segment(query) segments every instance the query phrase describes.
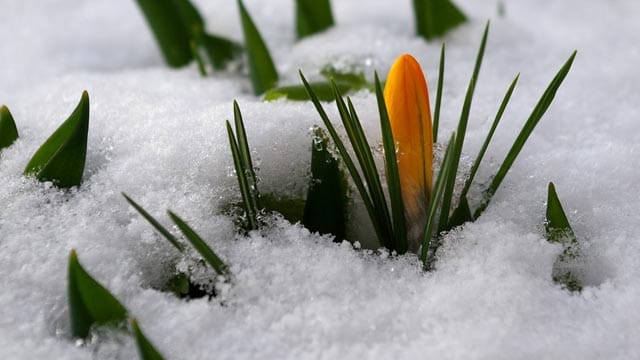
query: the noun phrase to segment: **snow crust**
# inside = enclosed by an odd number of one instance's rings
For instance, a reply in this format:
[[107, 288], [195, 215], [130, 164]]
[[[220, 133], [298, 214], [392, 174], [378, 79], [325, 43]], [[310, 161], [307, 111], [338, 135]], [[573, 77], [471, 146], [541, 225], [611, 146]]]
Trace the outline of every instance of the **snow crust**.
[[[545, 87], [574, 48], [580, 53], [553, 103], [482, 218], [447, 234], [434, 272], [422, 273], [415, 256], [383, 256], [309, 232], [300, 226], [275, 217], [262, 232], [239, 237], [223, 207], [239, 199], [223, 121], [232, 117], [232, 99], [240, 101], [251, 145], [259, 163], [262, 192], [299, 197], [306, 192], [312, 127], [320, 122], [311, 104], [282, 101], [266, 103], [251, 95], [246, 75], [221, 72], [203, 80], [194, 66], [179, 70], [167, 69], [134, 0], [4, 0], [0, 16], [0, 102], [10, 106], [21, 138], [0, 155], [0, 359], [131, 359], [138, 355], [129, 338], [106, 332], [83, 347], [70, 340], [66, 292], [67, 255], [75, 247], [85, 268], [125, 304], [154, 344], [169, 359], [321, 358], [370, 359], [631, 359], [640, 357], [637, 335], [640, 322], [640, 218], [637, 211], [640, 188], [640, 119], [636, 97], [640, 90], [640, 3], [634, 0], [505, 1], [505, 17], [497, 15], [497, 1], [458, 1], [472, 21], [447, 35], [447, 65], [440, 139], [455, 128], [484, 23], [491, 17], [491, 31], [470, 121], [464, 153], [475, 156], [510, 80], [521, 71], [520, 82], [478, 175], [480, 182], [489, 180]], [[262, 31], [285, 83], [297, 83], [298, 67], [312, 78], [324, 64], [361, 67], [371, 79], [374, 68], [383, 76], [397, 55], [408, 51], [423, 64], [434, 100], [440, 42], [427, 43], [414, 36], [410, 2], [334, 0], [337, 27], [301, 42], [293, 41], [293, 2], [246, 0], [246, 4]], [[166, 208], [186, 219], [231, 266], [235, 284], [216, 299], [183, 301], [157, 289], [170, 275], [178, 255], [119, 195], [124, 191], [167, 225]], [[91, 119], [87, 166], [82, 187], [66, 193], [21, 175], [29, 157], [71, 111], [85, 88], [91, 96]], [[569, 293], [551, 281], [552, 266], [561, 249], [542, 237], [547, 183], [553, 181], [587, 257], [587, 285], [581, 293]], [[242, 40], [237, 10], [231, 1], [196, 1], [213, 32]], [[370, 139], [380, 139], [374, 95], [364, 92], [352, 96]], [[356, 207], [350, 226], [352, 236], [365, 244], [372, 236], [366, 215]]]

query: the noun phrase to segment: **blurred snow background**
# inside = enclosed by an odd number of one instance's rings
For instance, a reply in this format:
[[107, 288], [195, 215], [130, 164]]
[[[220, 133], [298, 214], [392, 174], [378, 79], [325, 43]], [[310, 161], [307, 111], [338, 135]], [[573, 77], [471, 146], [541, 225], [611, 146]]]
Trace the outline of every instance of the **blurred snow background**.
[[[202, 79], [194, 66], [176, 71], [167, 68], [133, 0], [2, 0], [0, 15], [0, 102], [10, 106], [22, 137], [0, 157], [0, 359], [131, 359], [137, 355], [132, 341], [108, 333], [88, 346], [78, 347], [68, 337], [66, 269], [68, 251], [75, 247], [85, 268], [116, 295], [139, 320], [145, 332], [168, 359], [316, 358], [565, 359], [627, 359], [640, 357], [640, 346], [636, 339], [640, 322], [640, 218], [637, 213], [640, 188], [640, 116], [637, 102], [640, 86], [640, 2], [629, 0], [504, 1], [505, 15], [499, 17], [497, 1], [458, 1], [472, 21], [447, 35], [447, 65], [440, 139], [454, 129], [485, 21], [492, 18], [489, 40], [474, 103], [465, 152], [474, 157], [511, 79], [521, 71], [521, 80], [479, 175], [481, 181], [492, 175], [549, 80], [575, 48], [579, 56], [551, 108], [534, 133], [483, 217], [447, 235], [434, 273], [421, 273], [416, 256], [384, 257], [337, 243], [282, 220], [275, 220], [262, 232], [240, 237], [220, 208], [239, 198], [223, 123], [232, 116], [232, 100], [238, 98], [258, 162], [263, 192], [298, 196], [306, 192], [311, 126], [320, 122], [311, 104], [282, 101], [266, 104], [250, 94], [248, 79], [241, 74], [221, 73]], [[422, 63], [434, 96], [440, 41], [428, 43], [414, 36], [410, 2], [333, 0], [337, 27], [296, 44], [293, 32], [293, 1], [245, 1], [270, 47], [284, 83], [297, 83], [298, 67], [313, 78], [322, 64], [355, 65], [371, 75], [376, 68], [383, 76], [397, 55], [410, 52]], [[168, 277], [177, 254], [119, 195], [123, 190], [168, 225], [164, 212], [168, 207], [185, 218], [226, 259], [236, 277], [235, 285], [220, 298], [186, 302], [154, 289]], [[91, 96], [91, 123], [87, 166], [82, 187], [64, 193], [20, 175], [30, 156], [72, 110], [85, 88]], [[587, 288], [573, 295], [551, 282], [551, 267], [561, 248], [547, 243], [542, 236], [547, 182], [553, 181], [588, 258]], [[235, 3], [223, 0], [197, 1], [211, 31], [240, 41], [242, 37]], [[379, 139], [374, 95], [364, 92], [353, 96], [370, 137]], [[350, 230], [366, 242], [368, 219], [355, 214]]]

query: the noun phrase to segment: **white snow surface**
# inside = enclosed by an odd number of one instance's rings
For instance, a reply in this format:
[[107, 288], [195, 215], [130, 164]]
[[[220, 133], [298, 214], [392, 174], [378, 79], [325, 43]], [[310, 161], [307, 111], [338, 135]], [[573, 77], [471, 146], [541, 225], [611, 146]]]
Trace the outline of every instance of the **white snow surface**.
[[[494, 173], [546, 85], [574, 49], [578, 50], [576, 61], [554, 102], [525, 147], [487, 211], [479, 219], [447, 234], [434, 271], [424, 274], [415, 255], [388, 256], [342, 244], [276, 217], [261, 231], [239, 236], [223, 207], [240, 199], [223, 121], [232, 117], [232, 99], [237, 99], [243, 111], [251, 147], [258, 162], [261, 191], [282, 196], [304, 196], [307, 187], [311, 140], [310, 127], [321, 122], [310, 102], [265, 102], [252, 95], [246, 75], [222, 71], [202, 79], [194, 65], [176, 71], [166, 67], [140, 12], [133, 0], [3, 0], [0, 15], [0, 102], [10, 106], [21, 138], [0, 154], [0, 359], [135, 359], [136, 346], [128, 337], [107, 332], [82, 347], [69, 338], [66, 268], [69, 251], [75, 248], [84, 267], [122, 301], [166, 359], [640, 359], [640, 218], [637, 213], [640, 189], [640, 115], [637, 108], [640, 89], [640, 2], [633, 0], [505, 1], [505, 17], [498, 16], [496, 1], [458, 1], [471, 20], [446, 36], [447, 64], [440, 139], [454, 130], [485, 21], [492, 18], [488, 45], [474, 101], [464, 153], [474, 157], [511, 79], [521, 71], [520, 82], [478, 175], [481, 183]], [[414, 35], [410, 1], [333, 0], [337, 27], [297, 43], [293, 33], [293, 1], [280, 0], [246, 0], [246, 5], [262, 31], [285, 84], [298, 83], [298, 67], [313, 79], [324, 64], [360, 67], [371, 79], [375, 68], [383, 77], [398, 54], [411, 53], [422, 63], [434, 100], [440, 41], [426, 42]], [[232, 286], [216, 298], [184, 301], [157, 289], [171, 274], [179, 255], [121, 198], [124, 191], [168, 226], [167, 208], [185, 218], [230, 265], [234, 276]], [[91, 119], [87, 162], [82, 187], [65, 192], [21, 175], [31, 155], [72, 110], [85, 88], [91, 96]], [[585, 289], [572, 294], [551, 281], [552, 266], [561, 248], [544, 240], [543, 229], [547, 182], [553, 181], [586, 255]], [[235, 1], [197, 1], [211, 32], [242, 40]], [[363, 92], [352, 97], [373, 143], [380, 141], [374, 95]], [[371, 243], [370, 225], [362, 210], [354, 209], [349, 231], [353, 239]], [[334, 105], [328, 104], [329, 114], [337, 121]]]

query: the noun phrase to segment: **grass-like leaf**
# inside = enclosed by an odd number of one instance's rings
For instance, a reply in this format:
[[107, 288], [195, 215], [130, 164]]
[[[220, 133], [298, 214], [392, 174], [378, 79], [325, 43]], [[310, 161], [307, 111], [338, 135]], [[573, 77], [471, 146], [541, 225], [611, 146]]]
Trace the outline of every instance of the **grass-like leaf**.
[[134, 319], [130, 321], [131, 328], [134, 338], [135, 338], [141, 360], [164, 360], [163, 356], [158, 352], [152, 344], [143, 333], [140, 328], [137, 321]]
[[436, 98], [432, 129], [433, 133], [433, 143], [437, 143], [439, 123], [441, 105], [443, 86], [444, 80], [445, 58], [445, 43], [442, 43], [439, 64], [439, 70], [438, 77]]
[[560, 86], [564, 80], [570, 69], [577, 53], [575, 50], [555, 76], [539, 100], [505, 158], [485, 193], [485, 197], [483, 202], [475, 212], [474, 217], [476, 218], [484, 211], [517, 157], [529, 136], [536, 126], [552, 102]]
[[437, 247], [437, 242], [434, 247], [432, 244], [432, 239], [435, 227], [437, 224], [436, 214], [444, 192], [444, 185], [446, 184], [448, 177], [452, 176], [452, 171], [453, 150], [455, 143], [455, 132], [451, 136], [447, 146], [441, 167], [433, 191], [431, 200], [428, 207], [427, 218], [424, 235], [421, 248], [421, 260], [425, 269], [429, 269], [433, 261]]
[[407, 233], [405, 220], [403, 199], [399, 175], [398, 164], [396, 156], [396, 144], [393, 135], [382, 89], [376, 72], [375, 77], [376, 95], [381, 126], [382, 137], [386, 163], [387, 176], [387, 180], [393, 220], [394, 248], [400, 255], [407, 251], [408, 247]]
[[334, 21], [331, 8], [330, 0], [296, 0], [296, 26], [297, 36], [299, 39], [325, 30], [333, 25]]
[[31, 159], [25, 169], [25, 175], [34, 175], [39, 181], [53, 181], [59, 188], [67, 188], [80, 185], [85, 164], [88, 131], [89, 127], [89, 96], [85, 90], [78, 105], [69, 117], [46, 141], [36, 152]]
[[345, 237], [346, 209], [347, 200], [345, 179], [340, 169], [338, 161], [333, 157], [328, 148], [328, 138], [320, 128], [315, 128], [311, 149], [312, 153], [311, 164], [311, 179], [304, 208], [303, 225], [312, 232], [318, 232], [322, 234], [333, 234], [335, 237], [334, 241], [341, 242]]
[[69, 257], [68, 274], [68, 287], [69, 309], [71, 324], [71, 330], [74, 337], [84, 338], [88, 335], [92, 325], [116, 324], [126, 319], [127, 312], [123, 305], [106, 289], [90, 276], [82, 267], [77, 258], [76, 252], [72, 250]]
[[456, 176], [464, 142], [473, 97], [484, 54], [489, 28], [489, 22], [487, 22], [482, 38], [472, 75], [469, 83], [456, 133], [456, 142], [453, 151], [452, 167], [451, 170], [454, 175], [449, 177], [445, 185], [442, 203], [441, 215], [439, 224], [438, 231], [443, 231], [449, 229], [449, 216]]
[[16, 125], [12, 116], [7, 106], [3, 105], [0, 109], [0, 150], [9, 146], [19, 137]]
[[467, 21], [465, 14], [449, 0], [413, 0], [414, 12], [417, 34], [428, 40], [442, 35], [451, 29]]
[[377, 236], [380, 243], [386, 246], [390, 246], [389, 241], [391, 234], [385, 226], [378, 220], [380, 213], [376, 210], [353, 160], [347, 150], [330, 120], [323, 108], [318, 98], [304, 76], [301, 71], [299, 73], [302, 81], [308, 93], [310, 98], [328, 131], [331, 138], [336, 146], [345, 165], [362, 199]]
[[121, 194], [131, 206], [139, 212], [141, 216], [147, 220], [151, 225], [177, 249], [183, 253], [185, 248], [183, 244], [164, 227], [154, 218], [138, 204], [124, 193]]
[[485, 153], [498, 125], [507, 106], [519, 78], [519, 73], [510, 85], [503, 99], [495, 118], [479, 152], [470, 170], [470, 172], [460, 196], [458, 206], [454, 211], [449, 221], [449, 226], [454, 227], [462, 224], [467, 221], [473, 221], [474, 218], [466, 197]]
[[154, 35], [167, 63], [172, 67], [180, 67], [190, 63], [193, 58], [190, 46], [190, 34], [186, 25], [179, 15], [180, 13], [175, 0], [136, 0], [144, 15]]
[[258, 228], [259, 199], [258, 198], [257, 180], [254, 172], [242, 117], [238, 104], [234, 100], [234, 121], [236, 129], [236, 134], [233, 130], [229, 121], [226, 122], [228, 135], [236, 173], [243, 201], [243, 206], [245, 210], [247, 225], [248, 230], [254, 230]]
[[278, 74], [268, 49], [254, 22], [250, 16], [241, 0], [236, 0], [239, 8], [244, 35], [250, 77], [252, 82], [255, 95], [259, 95], [274, 87], [278, 80]]
[[243, 50], [242, 46], [233, 41], [219, 36], [203, 33], [199, 38], [198, 44], [204, 48], [211, 63], [215, 69], [223, 69], [227, 63], [240, 55]]
[[183, 220], [171, 211], [168, 211], [168, 214], [187, 239], [209, 265], [220, 275], [226, 275], [228, 272], [228, 268], [224, 263], [217, 255], [195, 231]]

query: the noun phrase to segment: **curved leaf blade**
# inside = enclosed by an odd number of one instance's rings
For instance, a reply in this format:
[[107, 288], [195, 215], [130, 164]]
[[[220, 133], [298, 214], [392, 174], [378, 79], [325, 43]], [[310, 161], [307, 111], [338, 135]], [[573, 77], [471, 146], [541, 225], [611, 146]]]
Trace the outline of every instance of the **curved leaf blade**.
[[268, 49], [254, 22], [250, 16], [241, 0], [237, 0], [240, 13], [244, 36], [249, 68], [249, 72], [255, 95], [259, 95], [274, 87], [278, 80], [278, 74]]
[[163, 356], [157, 351], [153, 345], [142, 332], [138, 324], [137, 320], [133, 319], [130, 323], [133, 335], [136, 341], [140, 357], [140, 359], [145, 360], [164, 360]]
[[80, 185], [85, 164], [88, 131], [89, 127], [89, 96], [85, 90], [78, 105], [69, 117], [45, 142], [36, 152], [27, 165], [24, 172], [25, 175], [34, 175], [39, 181], [53, 181], [59, 188], [67, 188]]
[[16, 125], [14, 120], [7, 106], [3, 105], [0, 109], [0, 150], [4, 148], [9, 147], [19, 137]]

